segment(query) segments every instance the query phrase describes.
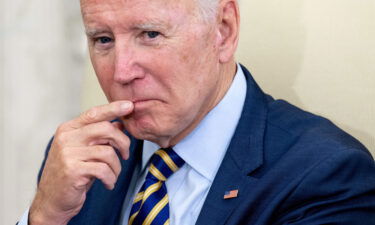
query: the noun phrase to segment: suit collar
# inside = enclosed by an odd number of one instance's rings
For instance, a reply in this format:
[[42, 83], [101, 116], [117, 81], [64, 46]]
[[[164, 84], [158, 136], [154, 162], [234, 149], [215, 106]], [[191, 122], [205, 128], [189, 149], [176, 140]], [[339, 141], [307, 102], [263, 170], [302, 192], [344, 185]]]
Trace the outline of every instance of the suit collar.
[[[247, 82], [247, 89], [246, 98], [241, 117], [226, 154], [217, 174], [211, 187], [196, 224], [200, 225], [207, 224], [223, 224], [237, 205], [241, 202], [241, 198], [256, 181], [256, 178], [248, 176], [263, 164], [263, 139], [267, 115], [267, 101], [265, 95], [254, 81], [250, 73], [246, 68], [242, 66]], [[239, 190], [238, 198], [228, 199], [223, 199], [224, 193], [231, 190]]]
[[265, 95], [256, 83], [250, 73], [245, 67], [241, 65], [247, 81], [247, 89], [246, 98], [242, 114], [234, 135], [229, 146], [227, 153], [233, 160], [241, 171], [245, 174], [249, 174], [263, 164], [263, 140], [265, 131], [267, 116], [267, 100]]

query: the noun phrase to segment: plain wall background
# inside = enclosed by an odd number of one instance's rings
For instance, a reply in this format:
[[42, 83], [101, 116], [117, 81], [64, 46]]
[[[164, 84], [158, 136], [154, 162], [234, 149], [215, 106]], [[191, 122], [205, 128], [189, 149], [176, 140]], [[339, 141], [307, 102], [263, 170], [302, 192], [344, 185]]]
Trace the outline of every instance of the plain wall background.
[[[375, 0], [291, 0], [287, 1], [277, 0], [241, 0], [242, 21], [240, 42], [236, 60], [247, 66], [264, 91], [275, 97], [284, 99], [304, 109], [329, 118], [339, 126], [363, 142], [371, 151], [375, 155], [375, 44]], [[80, 77], [72, 80], [76, 85], [62, 84], [60, 78], [59, 82], [50, 82], [47, 95], [56, 96], [55, 90], [60, 90], [63, 85], [68, 93], [59, 109], [62, 116], [53, 120], [49, 120], [48, 129], [44, 129], [42, 133], [30, 125], [26, 126], [22, 123], [17, 123], [17, 129], [9, 131], [6, 126], [1, 126], [1, 132], [11, 136], [16, 143], [18, 137], [25, 143], [25, 136], [9, 133], [23, 130], [39, 138], [32, 149], [26, 147], [22, 149], [6, 143], [2, 134], [1, 156], [2, 167], [0, 192], [2, 201], [0, 212], [0, 224], [13, 224], [30, 203], [34, 193], [37, 170], [44, 151], [43, 147], [57, 125], [78, 112], [77, 108], [83, 110], [95, 105], [106, 102], [98, 85], [87, 57], [82, 59], [78, 65], [86, 72], [72, 71], [67, 77]], [[46, 7], [45, 10], [56, 10], [45, 14], [46, 18], [34, 17], [32, 13], [25, 19], [47, 23], [46, 19], [55, 15], [61, 8]], [[7, 119], [4, 115], [9, 111], [9, 107], [17, 103], [2, 101], [0, 105], [2, 123]], [[54, 69], [50, 67], [50, 71], [35, 70], [28, 73], [28, 77], [38, 83], [40, 73], [53, 73]], [[39, 109], [38, 113], [44, 113], [47, 102], [38, 101], [27, 106]], [[4, 77], [13, 75], [2, 70], [0, 85], [5, 88], [9, 85]], [[23, 111], [11, 111], [15, 118], [24, 116]], [[72, 22], [53, 25], [56, 30], [61, 26], [73, 26]], [[0, 67], [12, 68], [19, 64], [3, 65], [5, 61], [0, 61]], [[6, 37], [0, 35], [1, 47], [7, 45]], [[69, 41], [58, 43], [61, 48], [72, 45]], [[62, 63], [70, 58], [65, 55], [63, 59], [55, 58]], [[1, 100], [10, 100], [2, 91]], [[26, 155], [27, 161], [20, 161], [19, 157]], [[80, 12], [76, 9], [70, 9], [76, 16]], [[18, 50], [17, 57], [26, 53]], [[30, 44], [34, 42], [30, 35]], [[15, 73], [19, 70], [7, 70]], [[14, 56], [15, 63], [19, 59]], [[25, 57], [25, 61], [33, 59]], [[62, 68], [56, 67], [57, 72]], [[67, 21], [63, 17], [60, 21]], [[77, 19], [71, 21], [79, 23]], [[68, 96], [72, 99], [70, 104]], [[43, 119], [47, 116], [40, 115]], [[35, 99], [41, 98], [36, 95]]]

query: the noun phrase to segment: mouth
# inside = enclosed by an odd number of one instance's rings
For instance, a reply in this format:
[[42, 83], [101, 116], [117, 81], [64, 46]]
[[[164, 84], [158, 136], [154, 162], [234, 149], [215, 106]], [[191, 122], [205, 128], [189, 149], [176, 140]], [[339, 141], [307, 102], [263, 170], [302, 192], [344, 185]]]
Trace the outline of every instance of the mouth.
[[143, 99], [141, 100], [133, 100], [134, 109], [133, 112], [125, 116], [121, 117], [123, 121], [131, 118], [137, 118], [142, 115], [147, 114], [150, 110], [154, 106], [156, 101], [159, 101], [155, 99]]
[[134, 113], [138, 113], [145, 112], [150, 110], [157, 105], [160, 100], [156, 99], [141, 99], [137, 100], [133, 100], [134, 108]]
[[133, 104], [145, 102], [153, 100], [151, 99], [143, 99], [141, 100], [135, 100], [131, 101], [133, 102]]
[[139, 100], [134, 100], [132, 101], [134, 105], [135, 106], [142, 105], [148, 103], [152, 101], [156, 101], [153, 99], [143, 99]]

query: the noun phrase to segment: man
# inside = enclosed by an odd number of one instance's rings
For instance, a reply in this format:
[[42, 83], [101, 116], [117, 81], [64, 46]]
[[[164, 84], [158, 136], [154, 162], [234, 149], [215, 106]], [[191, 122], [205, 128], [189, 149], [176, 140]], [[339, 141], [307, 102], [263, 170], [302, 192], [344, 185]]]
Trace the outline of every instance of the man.
[[[110, 103], [91, 109], [80, 116], [61, 125], [57, 130], [47, 150], [35, 198], [25, 220], [33, 224], [242, 224], [375, 224], [375, 164], [367, 150], [355, 140], [324, 119], [302, 111], [283, 101], [276, 101], [262, 92], [253, 80], [249, 72], [234, 61], [234, 53], [237, 46], [239, 30], [239, 13], [237, 0], [152, 0], [109, 0], [105, 1], [81, 0], [81, 8], [89, 45], [91, 59], [99, 81]], [[168, 177], [164, 172], [170, 167]]]

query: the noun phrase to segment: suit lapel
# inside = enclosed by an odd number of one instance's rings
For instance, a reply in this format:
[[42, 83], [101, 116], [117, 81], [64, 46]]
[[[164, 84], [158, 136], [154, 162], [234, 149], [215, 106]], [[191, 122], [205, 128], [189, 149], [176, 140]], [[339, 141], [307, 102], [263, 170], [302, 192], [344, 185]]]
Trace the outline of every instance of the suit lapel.
[[[198, 225], [213, 224], [217, 225], [224, 224], [236, 206], [242, 201], [243, 196], [251, 194], [251, 188], [257, 179], [248, 176], [263, 164], [263, 138], [267, 114], [266, 97], [257, 85], [246, 68], [242, 67], [247, 81], [247, 89], [246, 98], [243, 109], [242, 114], [235, 132], [225, 156], [211, 187], [196, 224]], [[238, 190], [238, 197], [230, 199], [224, 199], [223, 197], [226, 191], [232, 190]]]

